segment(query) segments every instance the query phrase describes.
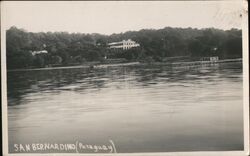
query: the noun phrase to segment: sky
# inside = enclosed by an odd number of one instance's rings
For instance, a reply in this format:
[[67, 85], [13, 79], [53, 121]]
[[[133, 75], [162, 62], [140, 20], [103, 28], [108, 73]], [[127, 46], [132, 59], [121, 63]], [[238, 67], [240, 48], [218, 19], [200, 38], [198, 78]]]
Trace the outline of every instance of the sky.
[[24, 29], [31, 32], [66, 31], [71, 33], [75, 32], [86, 33], [97, 33], [106, 34], [119, 33], [129, 31], [135, 31], [143, 29], [160, 29], [166, 27], [178, 27], [185, 28], [190, 27], [199, 29], [212, 27], [227, 30], [233, 28], [241, 29], [241, 19], [240, 15], [243, 11], [242, 1], [237, 0], [233, 1], [163, 1], [92, 1], [60, 1], [51, 2], [47, 1], [42, 2], [36, 1], [6, 1], [1, 3], [2, 13], [5, 18], [2, 22], [7, 29], [13, 26]]

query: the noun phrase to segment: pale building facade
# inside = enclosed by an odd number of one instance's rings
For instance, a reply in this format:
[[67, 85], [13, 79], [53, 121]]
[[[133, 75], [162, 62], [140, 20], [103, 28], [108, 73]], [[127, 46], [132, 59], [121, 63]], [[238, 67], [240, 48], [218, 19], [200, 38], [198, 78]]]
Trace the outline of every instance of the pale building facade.
[[204, 61], [210, 61], [215, 62], [219, 60], [219, 57], [218, 56], [214, 56], [212, 57], [204, 57], [199, 60]]
[[30, 51], [33, 56], [37, 55], [38, 54], [44, 54], [49, 52], [46, 50], [42, 50], [40, 51]]
[[131, 40], [132, 39], [127, 39], [129, 40], [125, 40], [118, 42], [116, 42], [108, 43], [108, 47], [111, 49], [120, 49], [125, 50], [130, 49], [135, 47], [139, 47], [141, 45], [137, 43], [136, 42]]

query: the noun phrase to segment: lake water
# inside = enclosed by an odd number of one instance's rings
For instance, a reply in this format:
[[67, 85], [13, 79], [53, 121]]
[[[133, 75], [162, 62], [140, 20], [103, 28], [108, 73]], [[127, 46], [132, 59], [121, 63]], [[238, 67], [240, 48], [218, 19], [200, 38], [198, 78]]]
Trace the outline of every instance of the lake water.
[[[110, 145], [112, 141], [118, 153], [129, 152], [161, 152], [178, 151], [243, 150], [243, 102], [242, 63], [225, 63], [187, 68], [173, 68], [158, 65], [142, 65], [123, 67], [114, 67], [94, 69], [68, 69], [37, 71], [15, 72], [8, 72], [8, 112], [9, 152], [75, 152], [74, 150], [58, 151], [53, 149], [41, 151], [23, 151], [14, 146], [34, 143], [73, 144], [81, 143], [92, 145]], [[107, 151], [94, 151], [90, 149], [83, 149], [79, 152], [109, 152]]]

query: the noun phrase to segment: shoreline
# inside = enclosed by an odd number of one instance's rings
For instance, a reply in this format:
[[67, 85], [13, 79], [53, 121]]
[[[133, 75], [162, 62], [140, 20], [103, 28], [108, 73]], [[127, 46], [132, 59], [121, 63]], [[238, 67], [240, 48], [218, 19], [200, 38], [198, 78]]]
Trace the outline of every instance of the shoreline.
[[118, 66], [122, 66], [137, 65], [142, 63], [139, 62], [130, 62], [126, 63], [120, 63], [110, 64], [106, 64], [90, 65], [82, 65], [70, 66], [54, 67], [47, 67], [41, 68], [25, 69], [13, 69], [7, 70], [7, 72], [22, 71], [34, 71], [47, 70], [51, 70], [66, 69], [73, 69], [86, 68], [84, 69], [89, 68], [94, 68], [92, 69], [99, 68], [113, 67]]
[[234, 62], [238, 62], [242, 61], [242, 58], [237, 58], [235, 59], [227, 59], [215, 61], [199, 61], [181, 62], [170, 63], [162, 62], [145, 63], [137, 62], [120, 63], [110, 64], [106, 64], [90, 65], [79, 65], [71, 66], [53, 67], [36, 68], [24, 69], [13, 69], [7, 70], [7, 72], [24, 71], [33, 71], [50, 70], [67, 69], [75, 69], [84, 68], [84, 69], [88, 68], [92, 69], [112, 67], [121, 66], [139, 65], [149, 64], [154, 65], [166, 65], [174, 67], [188, 66], [192, 66], [206, 64], [223, 63]]

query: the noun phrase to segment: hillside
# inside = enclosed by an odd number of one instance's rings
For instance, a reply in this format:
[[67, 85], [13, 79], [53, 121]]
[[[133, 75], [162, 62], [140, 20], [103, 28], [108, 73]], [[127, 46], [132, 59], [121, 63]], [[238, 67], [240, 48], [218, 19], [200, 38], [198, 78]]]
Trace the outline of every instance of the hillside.
[[[24, 68], [43, 67], [53, 65], [59, 65], [80, 64], [91, 61], [103, 61], [105, 56], [112, 58], [124, 58], [128, 61], [134, 61], [132, 60], [143, 61], [147, 60], [156, 61], [162, 61], [169, 57], [187, 56], [191, 58], [196, 58], [210, 56], [219, 56], [220, 59], [233, 58], [242, 58], [242, 35], [241, 30], [233, 29], [226, 31], [212, 28], [206, 29], [180, 28], [174, 28], [168, 27], [156, 30], [154, 29], [145, 29], [138, 31], [129, 31], [124, 33], [108, 35], [96, 34], [69, 33], [67, 32], [45, 32], [36, 33], [28, 32], [23, 29], [19, 29], [15, 27], [11, 27], [6, 33], [7, 47], [7, 67], [12, 69], [15, 68]], [[114, 52], [107, 48], [107, 43], [120, 41], [125, 39], [131, 39], [139, 43], [141, 47], [134, 49], [130, 49], [125, 51], [121, 50]], [[44, 54], [34, 55], [31, 54], [32, 51], [38, 51], [40, 50], [45, 50], [49, 53]]]

